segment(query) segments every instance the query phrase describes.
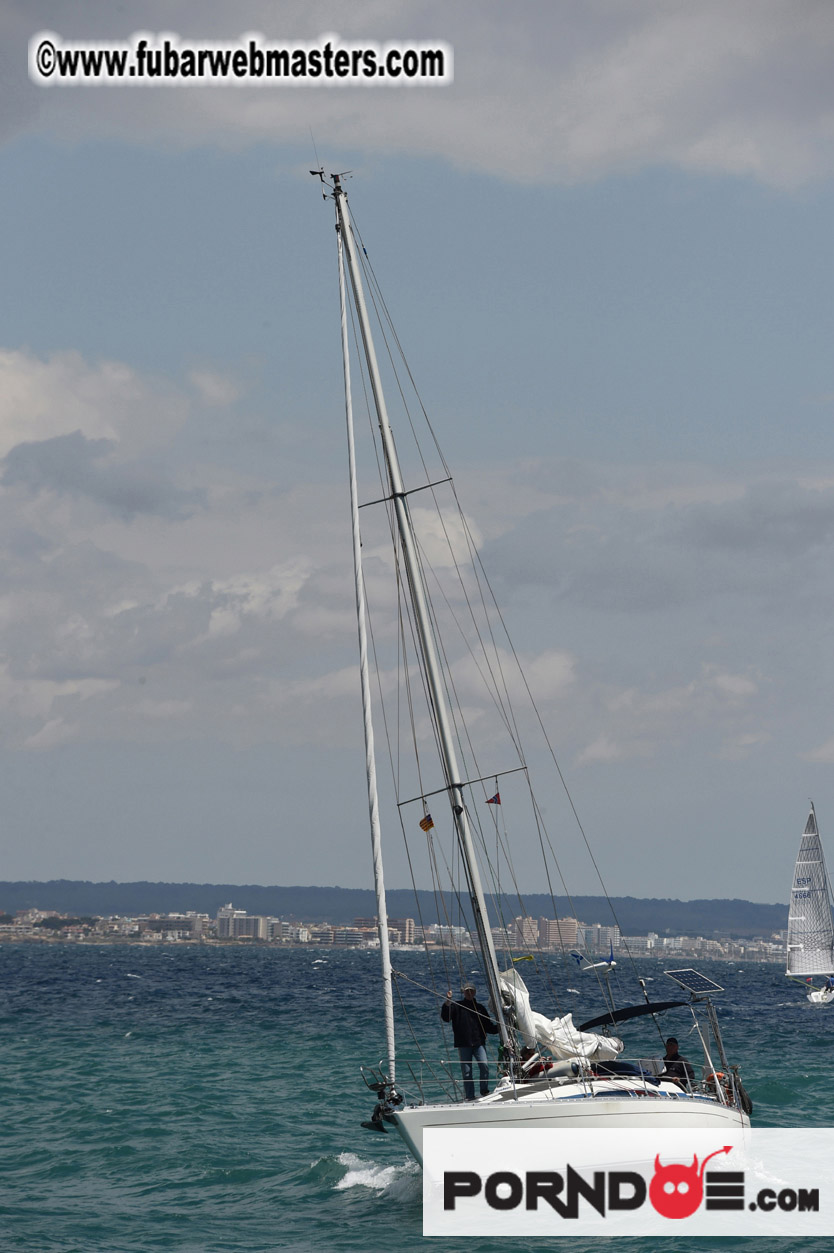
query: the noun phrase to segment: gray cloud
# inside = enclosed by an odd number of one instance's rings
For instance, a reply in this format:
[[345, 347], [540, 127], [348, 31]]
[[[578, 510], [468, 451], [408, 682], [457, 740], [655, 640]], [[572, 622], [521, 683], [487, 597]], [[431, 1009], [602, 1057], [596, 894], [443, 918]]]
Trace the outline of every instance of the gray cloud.
[[148, 462], [118, 463], [111, 457], [117, 446], [115, 441], [106, 439], [88, 439], [79, 431], [41, 441], [21, 443], [14, 447], [3, 460], [2, 483], [8, 487], [21, 485], [33, 492], [44, 490], [84, 497], [125, 519], [141, 514], [154, 514], [170, 518], [185, 517], [197, 504], [196, 495], [176, 487], [161, 468]]
[[[253, 479], [225, 477], [215, 513], [200, 510], [188, 520], [145, 514], [90, 524], [80, 501], [44, 492], [27, 499], [23, 532], [15, 492], [0, 493], [2, 656], [0, 660], [0, 732], [6, 744], [33, 754], [60, 746], [63, 754], [141, 745], [181, 763], [180, 745], [220, 744], [237, 749], [280, 745], [282, 755], [315, 746], [314, 758], [331, 764], [348, 748], [361, 769], [361, 734], [348, 549], [342, 503], [329, 488], [306, 483], [294, 493], [255, 491]], [[620, 831], [618, 772], [627, 762], [642, 771], [686, 776], [714, 757], [728, 763], [785, 760], [786, 747], [830, 761], [830, 722], [816, 695], [828, 637], [803, 623], [789, 599], [774, 600], [782, 575], [798, 564], [790, 555], [756, 561], [758, 590], [746, 550], [700, 546], [689, 527], [694, 500], [705, 518], [721, 517], [726, 500], [743, 502], [759, 488], [754, 471], [719, 480], [701, 467], [601, 467], [587, 464], [541, 466], [537, 490], [520, 500], [513, 479], [527, 481], [531, 467], [505, 466], [484, 477], [484, 513], [495, 536], [484, 555], [490, 574], [515, 583], [498, 598], [528, 637], [510, 624], [558, 753], [582, 795], [609, 798], [591, 820]], [[465, 661], [456, 676], [489, 765], [499, 758], [472, 663]], [[765, 632], [757, 627], [762, 586], [775, 595]], [[782, 480], [786, 500], [803, 501], [806, 490]], [[382, 559], [370, 553], [368, 578], [374, 592]], [[84, 455], [110, 456], [107, 446], [84, 450]], [[526, 620], [525, 600], [535, 596], [535, 612]], [[548, 483], [563, 495], [545, 500]], [[831, 576], [820, 592], [827, 605]], [[520, 521], [514, 510], [534, 510]]]
[[[705, 0], [697, 5], [646, 0], [570, 0], [511, 9], [500, 3], [441, 4], [438, 0], [396, 0], [347, 7], [328, 0], [283, 0], [279, 33], [273, 4], [249, 0], [231, 10], [217, 0], [177, 6], [177, 34], [227, 40], [254, 29], [273, 37], [308, 40], [334, 30], [349, 40], [444, 39], [456, 48], [455, 85], [406, 89], [277, 87], [156, 90], [111, 88], [103, 110], [99, 91], [83, 88], [39, 88], [11, 74], [4, 81], [2, 114], [22, 127], [55, 133], [75, 141], [93, 136], [179, 145], [308, 142], [310, 126], [327, 137], [330, 151], [350, 149], [443, 157], [460, 166], [529, 182], [571, 182], [668, 163], [692, 170], [741, 174], [774, 184], [795, 185], [833, 169], [831, 93], [834, 32], [827, 4], [796, 5], [785, 0]], [[6, 5], [1, 31], [6, 45], [43, 27], [67, 38], [125, 38], [133, 29], [170, 30], [171, 7], [151, 0], [132, 7], [129, 27], [123, 15], [85, 2], [69, 7], [52, 0]]]
[[692, 547], [785, 560], [808, 556], [824, 545], [829, 545], [834, 537], [834, 488], [808, 490], [795, 483], [778, 482], [752, 485], [740, 500], [707, 506], [693, 506], [683, 511], [676, 531], [682, 542]]
[[[485, 549], [485, 557], [510, 587], [541, 587], [560, 602], [596, 611], [648, 614], [714, 602], [729, 595], [760, 604], [781, 602], [788, 593], [812, 582], [825, 587], [831, 582], [827, 557], [834, 534], [834, 487], [806, 487], [803, 481], [766, 476], [746, 482], [740, 477], [734, 485], [712, 480], [705, 470], [700, 484], [672, 478], [665, 493], [658, 484], [663, 470], [655, 470], [653, 486], [647, 480], [641, 493], [630, 480], [633, 471], [586, 465], [577, 469], [579, 487], [512, 524]], [[564, 467], [538, 471], [539, 484], [549, 477], [559, 491], [565, 484]]]

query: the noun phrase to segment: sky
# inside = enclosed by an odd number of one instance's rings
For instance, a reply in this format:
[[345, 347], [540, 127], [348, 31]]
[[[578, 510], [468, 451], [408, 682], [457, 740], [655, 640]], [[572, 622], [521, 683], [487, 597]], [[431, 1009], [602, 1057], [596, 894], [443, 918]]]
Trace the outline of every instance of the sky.
[[[834, 328], [834, 12], [818, 0], [557, 0], [551, 3], [309, 2], [67, 3], [9, 0], [0, 13], [0, 274], [0, 769], [2, 800], [0, 879], [92, 879], [371, 886], [347, 500], [333, 216], [308, 170], [350, 170], [349, 199], [517, 647], [536, 679], [544, 717], [575, 803], [613, 895], [785, 901], [810, 797], [824, 837], [834, 829], [834, 479], [832, 335]], [[267, 40], [442, 41], [454, 51], [454, 82], [422, 85], [39, 85], [27, 76], [28, 41], [42, 30], [73, 40], [127, 40], [137, 31], [223, 41], [260, 31]], [[406, 886], [405, 866], [392, 849], [387, 883]], [[575, 893], [599, 890], [577, 862]], [[521, 858], [521, 886], [536, 889], [536, 870]]]

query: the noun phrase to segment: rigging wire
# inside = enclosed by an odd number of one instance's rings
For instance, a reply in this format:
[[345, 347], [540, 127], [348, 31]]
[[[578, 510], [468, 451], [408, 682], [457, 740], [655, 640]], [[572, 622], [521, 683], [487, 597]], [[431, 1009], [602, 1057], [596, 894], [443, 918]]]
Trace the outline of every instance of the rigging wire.
[[[483, 634], [458, 556], [456, 545], [453, 540], [435, 488], [429, 488], [464, 603], [477, 640], [478, 656], [423, 547], [418, 543], [418, 560], [425, 575], [429, 572], [461, 637], [464, 641], [477, 672], [499, 714], [520, 761], [526, 767], [521, 738], [498, 641], [493, 626], [493, 615], [497, 616], [501, 631], [521, 680], [588, 854], [616, 924], [622, 933], [612, 901], [557, 758], [529, 684], [514, 646], [473, 538], [471, 528], [459, 500], [453, 481], [451, 489], [470, 562], [485, 625]], [[419, 749], [420, 737], [418, 733], [412, 679], [412, 664], [409, 660], [408, 640], [409, 636], [427, 707], [431, 710], [431, 699], [416, 637], [416, 626], [413, 619], [409, 597], [404, 595], [405, 590], [392, 504], [389, 497], [387, 504], [389, 527], [394, 544], [394, 557], [397, 585], [397, 671], [402, 680], [409, 737], [415, 758], [420, 794], [425, 795]], [[424, 473], [428, 484], [431, 477], [396, 364], [392, 343], [396, 348], [443, 469], [448, 473], [449, 468], [421, 398], [363, 243], [354, 215], [353, 230], [359, 245], [359, 258], [390, 365]], [[501, 870], [502, 852], [524, 916], [526, 912], [513, 867], [506, 828], [506, 819], [502, 809], [501, 819], [503, 834], [499, 833], [499, 825], [495, 814], [496, 851], [494, 859], [488, 850], [483, 829], [478, 813], [467, 806], [470, 822], [478, 838], [479, 850], [490, 872], [494, 886], [493, 901], [503, 933], [508, 936], [508, 929], [503, 914], [504, 895], [501, 891]], [[442, 678], [447, 693], [455, 737], [463, 763], [471, 758], [476, 768], [468, 774], [481, 774], [477, 756], [455, 684], [439, 625], [435, 605], [431, 600], [429, 608], [433, 634], [442, 662]], [[525, 767], [525, 775], [530, 793], [536, 829], [546, 873], [549, 893], [556, 921], [559, 919], [545, 846], [549, 849], [570, 906], [576, 917], [576, 909], [563, 877], [551, 838], [547, 831]], [[377, 434], [369, 403], [363, 362], [362, 377], [379, 477], [383, 494], [389, 491], [378, 445]], [[459, 878], [461, 867], [450, 866], [442, 855], [445, 869], [453, 888], [453, 899], [457, 904], [460, 916], [465, 918]], [[401, 717], [398, 703], [396, 726], [397, 731], [396, 767], [394, 771], [390, 740], [388, 744], [397, 797], [400, 793], [400, 770], [401, 766], [400, 733]], [[437, 862], [437, 840], [427, 840], [427, 850], [435, 893], [439, 891], [439, 868]], [[413, 887], [417, 890], [409, 842], [401, 813], [400, 821], [408, 857]], [[596, 976], [607, 1004], [610, 998], [610, 980], [603, 981], [597, 970]], [[462, 954], [458, 946], [454, 948], [458, 969], [462, 970]], [[439, 739], [434, 717], [428, 721], [435, 740]], [[440, 891], [447, 926], [451, 927], [445, 903], [444, 894]], [[636, 967], [628, 946], [624, 947], [635, 973]], [[382, 687], [378, 674], [378, 691], [382, 700]], [[453, 847], [455, 858], [460, 853], [454, 841]], [[563, 960], [568, 960], [562, 943]], [[374, 656], [377, 663], [376, 647], [374, 642]], [[386, 720], [386, 738], [388, 735], [388, 725]], [[428, 811], [423, 801], [424, 814]], [[447, 780], [447, 786], [456, 781]]]
[[[517, 668], [523, 682], [547, 746], [592, 864], [618, 927], [619, 923], [607, 887], [585, 831], [566, 781], [515, 649], [510, 638], [508, 630], [476, 546], [472, 545], [472, 555], [489, 591], [493, 607], [497, 613], [504, 636], [510, 647]], [[418, 389], [369, 259], [357, 227], [356, 233], [362, 247], [363, 265], [374, 293], [374, 307], [378, 317], [377, 301], [386, 314], [386, 320], [415, 394], [433, 443], [444, 470], [449, 476], [459, 515], [465, 527], [467, 535], [471, 540], [471, 532], [454, 486], [454, 481]], [[406, 407], [412, 432], [419, 449], [419, 442], [409, 411]], [[383, 336], [392, 366], [393, 359], [387, 337], [383, 328]], [[421, 451], [420, 459], [427, 477], [431, 478]], [[394, 369], [400, 391], [398, 375]]]

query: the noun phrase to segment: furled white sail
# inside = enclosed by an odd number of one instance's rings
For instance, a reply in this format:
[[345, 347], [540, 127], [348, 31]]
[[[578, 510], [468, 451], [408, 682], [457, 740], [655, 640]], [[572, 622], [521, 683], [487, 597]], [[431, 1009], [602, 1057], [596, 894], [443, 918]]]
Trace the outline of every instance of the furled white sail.
[[786, 974], [793, 976], [829, 975], [834, 972], [834, 935], [828, 877], [814, 809], [812, 805], [801, 841], [795, 868], [789, 909]]
[[519, 1031], [525, 1044], [530, 1047], [543, 1046], [559, 1059], [579, 1058], [601, 1060], [613, 1060], [623, 1049], [623, 1043], [619, 1038], [579, 1031], [573, 1023], [571, 1014], [551, 1019], [531, 1009], [529, 991], [517, 971], [513, 968], [499, 973], [499, 980], [502, 992], [514, 1008]]

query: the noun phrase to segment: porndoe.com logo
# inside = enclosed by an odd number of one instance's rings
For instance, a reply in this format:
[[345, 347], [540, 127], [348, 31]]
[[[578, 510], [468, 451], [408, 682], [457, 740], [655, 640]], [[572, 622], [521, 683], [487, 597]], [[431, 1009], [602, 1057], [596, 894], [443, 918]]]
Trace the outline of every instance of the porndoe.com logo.
[[730, 1132], [733, 1143], [716, 1146], [715, 1131], [577, 1130], [498, 1128], [427, 1128], [424, 1137], [424, 1234], [611, 1235], [800, 1235], [831, 1234], [834, 1198], [834, 1146], [834, 1130], [765, 1130]]

